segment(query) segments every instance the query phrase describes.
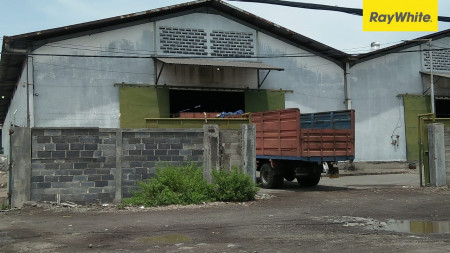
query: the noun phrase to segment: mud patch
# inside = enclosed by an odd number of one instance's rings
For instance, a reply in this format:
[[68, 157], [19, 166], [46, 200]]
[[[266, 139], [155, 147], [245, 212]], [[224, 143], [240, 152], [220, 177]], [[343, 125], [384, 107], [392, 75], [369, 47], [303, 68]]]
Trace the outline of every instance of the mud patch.
[[[388, 220], [384, 226], [381, 229], [389, 231], [418, 234], [450, 234], [450, 222], [446, 221], [421, 221], [399, 220]], [[376, 227], [372, 229], [377, 229]]]
[[386, 221], [382, 221], [370, 218], [356, 217], [347, 216], [337, 217], [331, 217], [327, 216], [325, 217], [318, 217], [314, 219], [319, 220], [324, 220], [336, 224], [341, 224], [345, 227], [362, 227], [366, 229], [373, 230], [377, 230], [397, 232], [401, 233], [424, 234], [450, 234], [450, 221], [424, 221], [404, 220], [400, 220], [390, 219]]
[[162, 236], [146, 237], [137, 239], [138, 242], [142, 244], [176, 244], [190, 242], [192, 239], [189, 237], [183, 235], [175, 234], [171, 234]]

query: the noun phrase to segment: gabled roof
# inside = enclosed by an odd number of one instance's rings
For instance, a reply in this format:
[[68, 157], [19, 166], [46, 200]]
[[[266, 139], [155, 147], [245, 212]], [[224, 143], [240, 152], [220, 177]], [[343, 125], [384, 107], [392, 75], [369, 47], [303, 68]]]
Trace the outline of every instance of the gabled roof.
[[410, 40], [406, 40], [401, 43], [388, 47], [374, 51], [354, 56], [351, 57], [351, 65], [355, 65], [359, 63], [380, 57], [390, 54], [402, 51], [428, 42], [427, 41], [431, 39], [432, 41], [436, 40], [450, 36], [450, 29], [441, 31], [414, 39]]
[[214, 11], [227, 16], [238, 22], [252, 26], [256, 29], [269, 34], [317, 55], [328, 59], [336, 63], [342, 67], [344, 62], [348, 55], [343, 52], [309, 38], [250, 13], [228, 4], [220, 0], [198, 0], [177, 5], [135, 13], [89, 22], [51, 29], [12, 36], [5, 36], [3, 40], [2, 51], [2, 55], [0, 63], [0, 93], [3, 99], [0, 99], [0, 122], [4, 121], [8, 109], [16, 86], [25, 63], [26, 55], [26, 50], [35, 48], [52, 41], [70, 38], [84, 35], [89, 33], [106, 31], [112, 29], [129, 26], [142, 22], [149, 22], [181, 15], [197, 11], [202, 8], [209, 12]]

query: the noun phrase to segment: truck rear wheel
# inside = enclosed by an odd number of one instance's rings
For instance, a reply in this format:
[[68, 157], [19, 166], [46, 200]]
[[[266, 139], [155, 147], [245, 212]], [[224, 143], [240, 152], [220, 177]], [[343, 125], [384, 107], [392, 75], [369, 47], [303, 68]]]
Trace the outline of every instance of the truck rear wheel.
[[301, 176], [297, 177], [298, 184], [303, 187], [313, 187], [317, 185], [319, 183], [321, 175], [316, 173], [314, 174], [307, 175], [305, 176]]
[[280, 188], [283, 184], [284, 177], [283, 179], [283, 177], [279, 175], [275, 175], [275, 171], [274, 170], [268, 162], [261, 167], [260, 172], [261, 187], [264, 188]]

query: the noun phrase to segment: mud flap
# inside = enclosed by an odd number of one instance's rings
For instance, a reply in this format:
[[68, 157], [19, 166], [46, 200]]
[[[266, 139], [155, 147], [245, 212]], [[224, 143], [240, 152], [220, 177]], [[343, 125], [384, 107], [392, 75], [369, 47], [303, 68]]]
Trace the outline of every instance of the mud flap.
[[333, 163], [323, 163], [323, 170], [329, 178], [339, 178], [339, 168], [336, 166], [332, 166], [335, 164]]
[[328, 174], [329, 178], [339, 178], [339, 168], [336, 166], [332, 166], [328, 168], [330, 169], [329, 170]]

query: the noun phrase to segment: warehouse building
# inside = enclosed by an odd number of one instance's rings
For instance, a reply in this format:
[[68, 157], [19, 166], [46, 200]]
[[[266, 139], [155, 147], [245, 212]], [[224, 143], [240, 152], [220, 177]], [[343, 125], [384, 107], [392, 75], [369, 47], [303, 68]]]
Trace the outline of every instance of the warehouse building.
[[361, 55], [350, 55], [218, 0], [200, 0], [183, 4], [59, 28], [8, 37], [4, 37], [0, 67], [0, 119], [3, 123], [2, 144], [6, 153], [9, 149], [8, 131], [11, 125], [30, 127], [87, 127], [110, 128], [146, 128], [145, 118], [163, 118], [176, 117], [183, 112], [209, 112], [238, 111], [252, 112], [286, 108], [298, 108], [305, 113], [323, 111], [351, 109], [356, 110], [356, 161], [401, 161], [416, 160], [414, 152], [414, 120], [415, 114], [429, 111], [429, 91], [431, 58], [426, 44], [431, 38], [435, 56], [433, 61], [436, 90], [436, 110], [442, 117], [449, 113], [447, 100], [450, 96], [449, 30], [430, 35], [418, 41], [404, 43]]

